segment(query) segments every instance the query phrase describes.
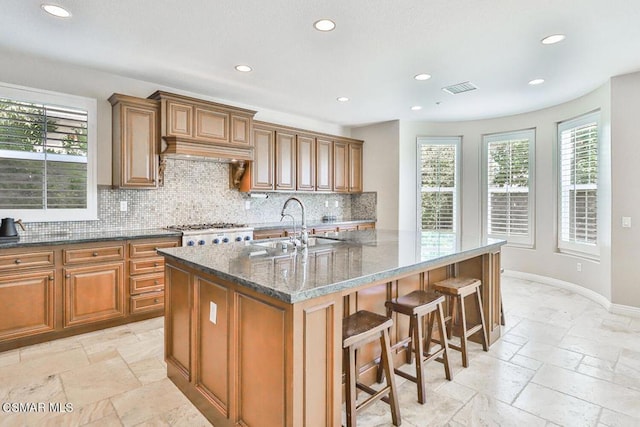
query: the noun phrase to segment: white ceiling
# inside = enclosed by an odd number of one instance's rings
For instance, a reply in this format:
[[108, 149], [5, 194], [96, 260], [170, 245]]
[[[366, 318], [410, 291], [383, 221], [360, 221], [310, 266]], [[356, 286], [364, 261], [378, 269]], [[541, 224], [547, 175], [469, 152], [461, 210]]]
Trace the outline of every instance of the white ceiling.
[[[463, 120], [502, 116], [539, 109], [579, 97], [606, 82], [612, 76], [640, 70], [640, 0], [223, 0], [51, 0], [72, 12], [72, 18], [65, 20], [49, 16], [40, 9], [41, 0], [16, 0], [0, 2], [0, 47], [91, 67], [237, 103], [291, 113], [344, 125], [355, 125], [397, 119], [424, 120]], [[469, 80], [480, 89], [455, 96], [441, 91], [442, 87]], [[316, 31], [311, 25], [321, 17], [335, 20], [337, 28], [328, 34]], [[567, 40], [547, 47], [539, 42], [544, 36], [564, 32]], [[240, 74], [233, 66], [248, 63], [254, 71]], [[431, 73], [432, 79], [420, 82], [413, 79], [415, 73]], [[547, 82], [538, 86], [528, 86], [527, 81], [543, 77]], [[349, 103], [336, 102], [338, 96], [350, 97]], [[422, 111], [410, 111], [412, 105], [423, 105]]]

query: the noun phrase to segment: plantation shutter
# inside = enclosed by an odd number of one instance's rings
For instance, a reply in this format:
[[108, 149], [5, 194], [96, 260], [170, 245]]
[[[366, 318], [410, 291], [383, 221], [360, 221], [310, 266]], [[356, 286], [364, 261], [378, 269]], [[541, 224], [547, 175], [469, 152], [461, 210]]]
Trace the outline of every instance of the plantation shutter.
[[560, 170], [560, 228], [561, 229], [559, 247], [569, 249], [595, 247], [598, 239], [597, 230], [598, 164], [598, 125], [599, 117], [597, 113], [559, 124]]
[[88, 116], [86, 111], [56, 106], [23, 102], [15, 100], [0, 98], [0, 209], [87, 209], [87, 166], [88, 144], [87, 136]]
[[442, 231], [455, 232], [457, 227], [457, 156], [459, 138], [456, 138], [456, 142], [434, 142], [429, 140], [421, 142], [419, 146], [420, 154], [420, 182], [421, 190], [420, 194], [421, 200], [420, 206], [421, 222], [421, 230], [426, 231]]
[[533, 201], [531, 189], [531, 164], [533, 157], [533, 151], [535, 134], [533, 130], [491, 135], [485, 137], [487, 165], [486, 215], [488, 236], [507, 239], [509, 243], [532, 245], [533, 241]]

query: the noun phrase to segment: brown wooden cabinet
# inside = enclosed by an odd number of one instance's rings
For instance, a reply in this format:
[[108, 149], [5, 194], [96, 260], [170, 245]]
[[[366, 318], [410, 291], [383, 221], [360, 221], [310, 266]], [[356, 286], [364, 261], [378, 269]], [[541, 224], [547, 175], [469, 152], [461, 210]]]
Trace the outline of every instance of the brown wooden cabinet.
[[295, 133], [276, 130], [275, 133], [275, 190], [281, 190], [294, 191], [296, 188], [296, 137]]
[[254, 137], [254, 160], [250, 167], [251, 189], [258, 190], [274, 190], [274, 159], [275, 135], [274, 130], [267, 127], [263, 127], [255, 125], [253, 129]]
[[318, 137], [316, 140], [316, 191], [333, 191], [333, 141], [325, 138]]
[[[331, 223], [319, 225], [309, 228], [309, 233], [317, 235], [330, 235], [339, 231], [362, 230], [375, 228], [375, 222], [356, 223], [358, 224], [350, 223], [331, 222]], [[254, 230], [254, 240], [288, 237], [293, 235], [293, 229], [283, 225], [282, 228], [258, 230]], [[296, 231], [299, 233], [299, 227]]]
[[362, 192], [362, 143], [356, 142], [336, 141], [334, 144], [334, 192], [340, 192], [351, 193]]
[[153, 317], [163, 314], [164, 302], [164, 258], [156, 254], [156, 248], [180, 246], [180, 237], [160, 237], [155, 238], [124, 240], [49, 246], [0, 249], [0, 351]]
[[45, 269], [0, 276], [0, 340], [6, 340], [30, 336], [51, 331], [55, 328], [54, 318], [54, 311], [55, 269]]
[[114, 187], [129, 188], [156, 188], [158, 184], [158, 163], [159, 137], [157, 124], [159, 111], [159, 105], [158, 101], [137, 98], [119, 94], [113, 94], [109, 99], [112, 105], [112, 123], [113, 155], [112, 180]]
[[296, 144], [297, 153], [296, 154], [296, 189], [299, 191], [314, 191], [316, 188], [316, 176], [315, 174], [316, 162], [315, 158], [316, 154], [316, 139], [314, 136], [298, 134]]

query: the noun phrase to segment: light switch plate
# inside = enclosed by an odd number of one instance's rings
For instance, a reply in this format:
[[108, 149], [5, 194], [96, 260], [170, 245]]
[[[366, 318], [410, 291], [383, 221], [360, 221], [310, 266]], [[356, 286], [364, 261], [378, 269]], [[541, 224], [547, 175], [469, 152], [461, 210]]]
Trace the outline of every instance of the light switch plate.
[[217, 322], [217, 306], [214, 302], [210, 302], [210, 314], [209, 319], [211, 323], [216, 324]]
[[128, 209], [128, 205], [127, 201], [120, 201], [120, 211], [122, 212], [126, 212]]
[[247, 200], [245, 202], [245, 210], [249, 210], [251, 207], [251, 201]]
[[631, 217], [622, 217], [622, 227], [625, 228], [631, 228]]

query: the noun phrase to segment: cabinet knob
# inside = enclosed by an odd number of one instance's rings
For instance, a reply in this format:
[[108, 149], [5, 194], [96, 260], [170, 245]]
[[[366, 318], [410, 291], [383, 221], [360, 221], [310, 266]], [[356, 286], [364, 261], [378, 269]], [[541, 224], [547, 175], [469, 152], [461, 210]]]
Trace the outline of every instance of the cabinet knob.
[[154, 267], [158, 267], [159, 265], [159, 263], [158, 262], [154, 262]]
[[51, 281], [55, 280], [54, 279], [54, 276], [49, 276], [48, 280], [49, 279]]
[[154, 300], [154, 303], [158, 303], [159, 301], [158, 297], [157, 299], [156, 297]]
[[70, 278], [71, 276], [71, 275], [67, 273], [66, 275], [65, 273], [65, 278]]
[[97, 257], [99, 255], [98, 252], [93, 252], [92, 255], [93, 257]]
[[154, 282], [154, 285], [159, 286], [159, 283], [156, 279]]
[[21, 259], [16, 259], [15, 262], [15, 264], [20, 264], [22, 262]]

